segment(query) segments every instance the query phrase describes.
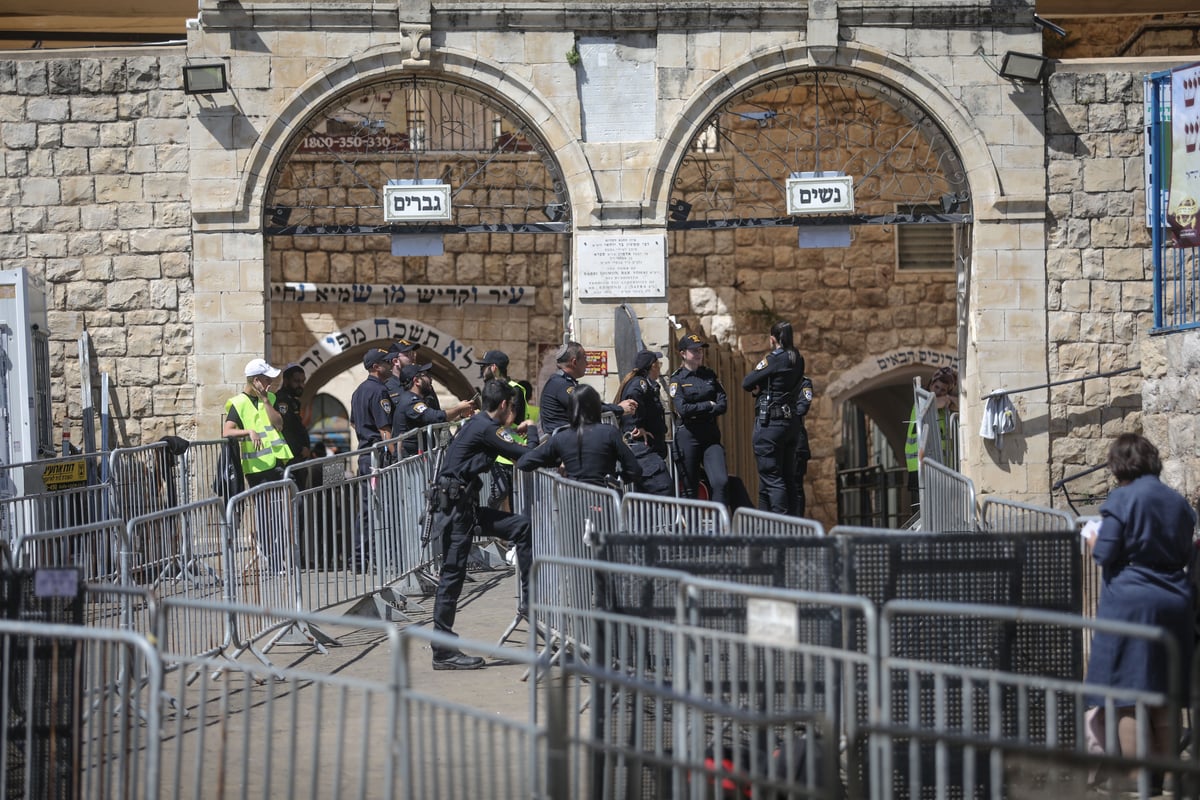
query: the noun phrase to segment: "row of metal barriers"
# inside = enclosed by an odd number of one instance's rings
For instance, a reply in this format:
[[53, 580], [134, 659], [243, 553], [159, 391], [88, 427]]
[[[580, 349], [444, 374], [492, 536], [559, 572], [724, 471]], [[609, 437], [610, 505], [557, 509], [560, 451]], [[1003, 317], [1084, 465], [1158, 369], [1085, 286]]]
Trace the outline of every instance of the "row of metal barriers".
[[[1082, 744], [1087, 693], [1110, 711], [1132, 701], [1144, 726], [1154, 705], [1182, 703], [1178, 691], [1131, 698], [1082, 684], [1083, 646], [1100, 624], [1079, 618], [1086, 596], [1075, 520], [1056, 511], [986, 500], [981, 513], [986, 535], [835, 528], [826, 533], [818, 523], [695, 501], [625, 494], [540, 472], [518, 481], [513, 505], [534, 517], [535, 588], [530, 622], [545, 644], [540, 654], [523, 654], [531, 671], [564, 670], [544, 688], [577, 682], [575, 696], [555, 701], [572, 724], [587, 719], [587, 731], [551, 727], [531, 680], [530, 715], [504, 744], [483, 747], [489, 796], [526, 796], [543, 781], [552, 797], [562, 785], [590, 797], [711, 796], [717, 786], [755, 796], [963, 796], [962, 785], [1008, 786], [1007, 754], [1042, 749], [1098, 769], [1120, 763], [1113, 754], [1089, 755]], [[164, 675], [188, 674], [184, 688], [155, 690], [151, 668], [131, 667], [123, 673], [171, 714], [202, 674], [241, 671], [247, 699], [263, 676], [281, 674], [280, 658], [262, 652], [281, 642], [322, 650], [327, 639], [348, 640], [374, 624], [314, 614], [337, 606], [377, 613], [427, 589], [437, 561], [419, 542], [418, 520], [439, 434], [430, 430], [421, 455], [395, 463], [375, 453], [371, 475], [354, 475], [355, 454], [308, 465], [311, 474], [245, 491], [226, 502], [132, 482], [110, 457], [109, 509], [134, 509], [130, 499], [161, 506], [132, 517], [24, 532], [13, 542], [19, 567], [77, 567], [105, 601], [84, 603], [82, 623], [151, 641]], [[455, 776], [439, 774], [441, 754], [414, 764], [386, 762], [397, 785], [415, 797], [459, 797]], [[200, 766], [159, 760], [158, 777], [201, 797], [209, 788], [210, 739]], [[911, 602], [940, 603], [945, 608], [904, 617], [901, 650], [888, 644], [888, 614]], [[277, 781], [258, 795], [248, 766], [227, 769], [218, 761], [218, 773], [252, 796], [276, 796]], [[525, 763], [512, 794], [490, 791], [495, 775], [513, 770], [505, 752]], [[438, 731], [383, 731], [387, 743], [437, 737]], [[350, 781], [374, 796], [380, 771], [373, 765]], [[480, 710], [457, 708], [463, 730], [479, 728]], [[188, 468], [187, 492], [203, 492], [205, 470]], [[1079, 774], [1049, 778], [1030, 766], [1031, 780], [1079, 781]], [[240, 733], [250, 752], [263, 743], [248, 727]], [[396, 708], [390, 695], [367, 704], [373, 709]], [[545, 754], [545, 761], [525, 762], [524, 746]], [[904, 674], [904, 658], [924, 668]], [[106, 765], [129, 758], [97, 756]], [[701, 631], [725, 638], [708, 644]], [[337, 725], [361, 724], [353, 714]]]
[[[577, 607], [535, 588], [528, 615], [534, 631], [561, 625], [581, 635], [551, 650], [532, 636], [526, 649], [455, 640], [454, 645], [523, 666], [531, 673], [526, 712], [499, 716], [486, 703], [454, 702], [420, 687], [430, 644], [452, 642], [423, 627], [181, 597], [157, 598], [149, 591], [79, 584], [50, 569], [8, 573], [6, 601], [20, 603], [24, 620], [0, 619], [5, 720], [0, 795], [7, 797], [153, 798], [157, 797], [602, 798], [865, 798], [1074, 796], [1102, 779], [1137, 769], [1141, 797], [1151, 797], [1160, 775], [1172, 775], [1181, 796], [1194, 796], [1200, 765], [1193, 746], [1183, 759], [1116, 753], [1116, 708], [1130, 706], [1144, 732], [1153, 707], [1179, 707], [1181, 670], [1173, 670], [1167, 693], [1121, 691], [1051, 674], [1043, 650], [1070, 648], [1088, 630], [1151, 639], [1173, 654], [1174, 642], [1156, 630], [1036, 609], [895, 599], [879, 605], [862, 596], [781, 589], [623, 563], [546, 556], [534, 564], [534, 586], [547, 586], [544, 572], [567, 584], [591, 586], [591, 601]], [[248, 620], [251, 628], [310, 626], [328, 630], [348, 646], [314, 662], [311, 647], [282, 648], [271, 664], [227, 653], [198, 654], [175, 631], [215, 625], [230, 617]], [[121, 617], [131, 593], [145, 612], [136, 621]], [[26, 621], [40, 617], [106, 620], [86, 625]], [[1110, 748], [1089, 748], [1089, 725]]]

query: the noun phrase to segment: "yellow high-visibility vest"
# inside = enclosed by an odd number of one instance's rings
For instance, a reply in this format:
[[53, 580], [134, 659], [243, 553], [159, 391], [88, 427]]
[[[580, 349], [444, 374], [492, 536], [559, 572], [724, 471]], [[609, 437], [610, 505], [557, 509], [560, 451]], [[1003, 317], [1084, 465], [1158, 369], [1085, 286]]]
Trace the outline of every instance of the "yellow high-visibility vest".
[[257, 447], [249, 437], [241, 441], [241, 460], [243, 473], [247, 475], [264, 472], [274, 467], [278, 461], [287, 461], [293, 458], [293, 453], [283, 437], [273, 426], [266, 411], [266, 404], [274, 404], [275, 398], [274, 393], [269, 393], [266, 403], [255, 404], [248, 395], [243, 392], [228, 400], [225, 406], [227, 414], [230, 407], [235, 408], [242, 423], [242, 428], [260, 433], [261, 442]]

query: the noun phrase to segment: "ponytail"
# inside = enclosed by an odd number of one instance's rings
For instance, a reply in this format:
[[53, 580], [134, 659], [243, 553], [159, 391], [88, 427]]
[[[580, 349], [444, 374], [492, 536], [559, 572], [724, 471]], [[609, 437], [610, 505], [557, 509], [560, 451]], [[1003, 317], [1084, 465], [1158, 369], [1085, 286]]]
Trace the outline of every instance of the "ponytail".
[[780, 320], [773, 324], [770, 331], [771, 336], [777, 341], [780, 347], [787, 352], [790, 364], [795, 365], [800, 356], [794, 345], [793, 334], [793, 329], [790, 322]]

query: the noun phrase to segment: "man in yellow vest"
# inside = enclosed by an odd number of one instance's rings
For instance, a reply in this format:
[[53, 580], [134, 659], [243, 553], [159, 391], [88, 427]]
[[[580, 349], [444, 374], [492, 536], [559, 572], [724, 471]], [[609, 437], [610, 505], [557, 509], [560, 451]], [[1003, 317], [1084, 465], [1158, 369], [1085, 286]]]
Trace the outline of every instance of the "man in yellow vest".
[[[947, 451], [948, 434], [947, 425], [949, 415], [957, 411], [958, 376], [955, 367], [940, 367], [930, 378], [928, 389], [933, 395], [937, 411], [940, 439]], [[908, 487], [912, 509], [915, 514], [919, 509], [919, 472], [921, 454], [917, 431], [917, 421], [918, 407], [914, 404], [908, 423], [905, 451], [905, 456], [908, 473]], [[947, 463], [948, 458], [944, 457], [936, 459], [943, 463]]]
[[222, 435], [226, 437], [247, 437], [241, 441], [241, 461], [243, 473], [249, 487], [283, 478], [283, 468], [293, 455], [282, 434], [283, 418], [275, 407], [276, 398], [271, 388], [281, 371], [260, 357], [247, 363], [245, 370], [246, 383], [242, 392], [225, 402], [226, 415]]
[[[227, 400], [225, 406], [227, 415], [222, 432], [224, 437], [243, 437], [240, 446], [242, 470], [249, 488], [284, 478], [284, 465], [292, 458], [292, 452], [282, 434], [283, 418], [275, 407], [276, 395], [270, 390], [282, 372], [263, 359], [257, 358], [247, 363], [244, 371], [246, 382], [242, 392]], [[257, 498], [253, 505], [256, 524], [254, 536], [258, 551], [269, 572], [284, 575], [294, 561], [294, 532], [290, 526], [290, 511], [279, 499], [278, 495], [273, 495], [274, 499]]]

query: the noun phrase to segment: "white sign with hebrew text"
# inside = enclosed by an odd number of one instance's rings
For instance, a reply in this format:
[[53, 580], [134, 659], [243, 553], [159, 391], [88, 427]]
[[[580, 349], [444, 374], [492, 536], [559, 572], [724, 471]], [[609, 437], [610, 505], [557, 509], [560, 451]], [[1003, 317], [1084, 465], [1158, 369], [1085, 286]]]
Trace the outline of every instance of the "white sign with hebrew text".
[[796, 215], [854, 213], [853, 178], [850, 176], [832, 176], [830, 177], [789, 177], [786, 182], [787, 214]]
[[451, 217], [451, 187], [446, 184], [388, 184], [383, 187], [384, 201], [384, 217], [386, 222], [432, 221], [449, 221]]

